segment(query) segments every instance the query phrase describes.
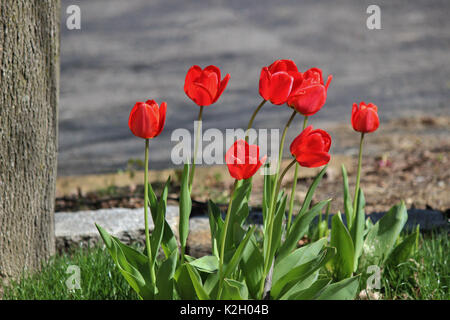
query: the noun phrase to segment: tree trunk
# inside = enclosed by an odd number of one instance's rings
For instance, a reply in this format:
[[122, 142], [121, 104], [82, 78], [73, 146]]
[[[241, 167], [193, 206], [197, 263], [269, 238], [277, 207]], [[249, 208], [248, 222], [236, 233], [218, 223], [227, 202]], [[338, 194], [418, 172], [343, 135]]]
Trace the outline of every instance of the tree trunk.
[[54, 204], [57, 152], [57, 110], [59, 90], [59, 35], [60, 5], [59, 0], [0, 0], [0, 7], [0, 234], [0, 278], [20, 275], [25, 270], [32, 270], [38, 268], [43, 260], [48, 258], [54, 251]]

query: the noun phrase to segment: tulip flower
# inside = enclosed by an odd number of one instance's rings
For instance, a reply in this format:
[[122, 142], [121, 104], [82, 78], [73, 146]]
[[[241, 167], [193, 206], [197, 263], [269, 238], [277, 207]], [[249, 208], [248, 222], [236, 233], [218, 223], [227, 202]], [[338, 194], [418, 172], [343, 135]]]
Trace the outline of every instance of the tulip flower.
[[293, 61], [289, 60], [277, 60], [268, 67], [263, 67], [261, 71], [259, 86], [259, 92], [263, 99], [271, 101], [273, 104], [280, 105], [285, 104], [291, 92], [301, 84], [303, 78], [301, 72], [299, 72], [297, 67]]
[[377, 106], [372, 103], [367, 104], [364, 102], [360, 102], [359, 106], [355, 103], [353, 103], [351, 121], [354, 130], [361, 133], [359, 149], [358, 167], [357, 174], [355, 192], [353, 206], [353, 212], [356, 212], [357, 206], [362, 162], [363, 146], [363, 142], [365, 133], [369, 133], [373, 132], [378, 129], [379, 125], [378, 109]]
[[377, 106], [371, 103], [367, 104], [364, 102], [360, 102], [359, 106], [355, 103], [353, 104], [351, 122], [353, 127], [355, 131], [363, 133], [367, 133], [374, 132], [379, 126], [379, 119], [377, 111]]
[[130, 129], [135, 136], [146, 139], [153, 138], [159, 135], [163, 129], [165, 123], [167, 104], [166, 106], [166, 102], [162, 102], [160, 108], [154, 100], [148, 100], [145, 102], [137, 102], [130, 113], [128, 124]]
[[292, 91], [287, 101], [288, 105], [293, 108], [298, 112], [305, 116], [309, 116], [313, 115], [323, 107], [326, 101], [328, 87], [332, 79], [332, 75], [329, 75], [326, 84], [324, 84], [321, 70], [317, 68], [312, 68], [302, 74], [303, 78], [302, 82], [296, 89]]
[[188, 71], [185, 79], [184, 90], [188, 97], [194, 101], [199, 106], [209, 106], [217, 101], [225, 89], [230, 78], [228, 73], [221, 81], [221, 73], [219, 68], [213, 65], [211, 65], [202, 70], [200, 66], [194, 65]]
[[150, 268], [150, 274], [152, 283], [155, 283], [156, 279], [155, 271], [152, 262], [152, 255], [150, 243], [150, 237], [148, 219], [148, 172], [149, 150], [149, 139], [153, 138], [159, 135], [163, 129], [165, 122], [167, 106], [165, 102], [162, 102], [160, 107], [154, 100], [148, 100], [145, 102], [137, 102], [130, 113], [128, 124], [130, 129], [135, 136], [145, 139], [144, 185], [144, 211], [145, 237], [148, 261]]
[[331, 137], [326, 131], [319, 129], [313, 130], [313, 126], [309, 126], [300, 133], [293, 141], [290, 146], [290, 152], [295, 157], [297, 162], [302, 166], [312, 168], [321, 166], [327, 164], [330, 160], [330, 155], [328, 152], [331, 145]]
[[259, 157], [259, 147], [256, 145], [249, 145], [246, 141], [242, 140], [237, 140], [230, 148], [227, 152], [225, 158], [226, 163], [228, 167], [229, 172], [232, 177], [238, 180], [247, 179], [253, 176], [265, 161], [267, 156], [264, 156], [261, 160]]

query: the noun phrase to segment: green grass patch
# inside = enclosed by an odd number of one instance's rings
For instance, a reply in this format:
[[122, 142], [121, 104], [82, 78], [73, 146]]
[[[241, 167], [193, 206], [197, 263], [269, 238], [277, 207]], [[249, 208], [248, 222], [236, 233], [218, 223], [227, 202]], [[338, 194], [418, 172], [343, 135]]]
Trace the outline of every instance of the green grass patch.
[[[105, 300], [123, 300], [138, 299], [136, 293], [131, 289], [114, 264], [107, 251], [98, 247], [92, 248], [79, 248], [70, 253], [66, 253], [62, 255], [56, 255], [43, 265], [41, 272], [32, 275], [28, 274], [24, 274], [19, 280], [13, 281], [7, 286], [3, 288], [4, 292], [3, 299], [20, 300]], [[71, 273], [65, 273], [70, 265], [74, 265], [80, 267], [80, 290], [69, 290], [66, 284], [67, 279], [71, 278]]]
[[450, 300], [450, 294], [449, 288], [450, 284], [450, 280], [448, 256], [450, 252], [450, 247], [447, 232], [444, 231], [439, 233], [433, 233], [427, 236], [421, 236], [421, 245], [418, 251], [407, 261], [395, 267], [387, 267], [384, 271], [382, 277], [382, 290], [384, 299], [433, 300]]

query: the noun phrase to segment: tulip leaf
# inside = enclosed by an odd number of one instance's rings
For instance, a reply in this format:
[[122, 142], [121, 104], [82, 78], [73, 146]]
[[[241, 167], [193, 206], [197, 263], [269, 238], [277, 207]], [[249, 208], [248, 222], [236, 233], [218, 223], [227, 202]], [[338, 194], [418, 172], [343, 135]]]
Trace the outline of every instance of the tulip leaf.
[[197, 300], [197, 295], [196, 290], [194, 287], [193, 282], [187, 268], [188, 264], [183, 264], [177, 268], [174, 276], [177, 292], [182, 300]]
[[340, 213], [337, 214], [332, 217], [332, 223], [330, 245], [336, 248], [337, 252], [335, 257], [332, 259], [331, 263], [334, 277], [338, 280], [344, 279], [349, 277], [353, 274], [354, 260], [354, 255], [355, 255], [353, 242], [349, 232], [343, 223]]
[[98, 230], [112, 258], [122, 275], [139, 296], [144, 299], [153, 299], [155, 294], [155, 288], [150, 279], [150, 272], [148, 260], [146, 256], [134, 249], [121, 243], [118, 239], [112, 236], [103, 228], [96, 224]]
[[246, 235], [244, 239], [242, 240], [229, 262], [225, 265], [224, 278], [228, 278], [236, 269], [242, 258], [243, 254], [243, 252], [248, 243], [256, 228], [254, 225], [252, 228], [248, 230]]
[[347, 223], [349, 230], [352, 226], [353, 220], [354, 219], [352, 201], [351, 196], [349, 191], [348, 178], [346, 170], [344, 164], [342, 164], [342, 168], [341, 166], [343, 179], [344, 199], [344, 211]]
[[403, 201], [401, 203], [392, 207], [369, 231], [366, 237], [363, 248], [363, 253], [366, 260], [373, 264], [383, 263], [387, 258], [392, 250], [408, 218], [407, 210]]
[[278, 256], [274, 268], [272, 281], [275, 283], [276, 282], [293, 268], [301, 264], [311, 261], [316, 258], [328, 241], [325, 239], [321, 239], [319, 240], [295, 250], [295, 251], [281, 259]]
[[188, 264], [185, 265], [190, 277], [196, 293], [199, 300], [210, 300], [209, 296], [203, 287], [202, 281], [200, 276], [198, 273], [195, 268]]
[[220, 210], [217, 206], [213, 201], [209, 200], [208, 203], [208, 212], [210, 228], [211, 236], [211, 246], [213, 255], [219, 257], [219, 250], [220, 236], [223, 228], [224, 222], [221, 216]]
[[293, 287], [303, 281], [309, 277], [323, 266], [334, 257], [335, 253], [335, 248], [326, 248], [319, 253], [314, 259], [302, 264], [298, 265], [294, 267], [284, 275], [277, 281], [273, 281], [272, 287], [270, 293], [273, 298], [276, 299], [285, 293]]
[[256, 239], [254, 235], [252, 235], [248, 244], [244, 249], [242, 259], [240, 264], [244, 278], [248, 288], [250, 296], [254, 299], [256, 299], [258, 294], [258, 290], [260, 289], [260, 285], [263, 280], [264, 259], [262, 254], [260, 250], [257, 245]]
[[355, 214], [354, 221], [350, 229], [350, 232], [354, 246], [355, 253], [354, 256], [354, 271], [356, 271], [358, 267], [358, 261], [360, 256], [362, 252], [365, 223], [365, 211], [364, 213], [365, 201], [364, 194], [361, 187], [358, 192], [356, 212]]
[[303, 215], [298, 214], [294, 219], [292, 225], [286, 238], [284, 242], [280, 248], [278, 254], [278, 258], [281, 259], [292, 252], [296, 247], [299, 240], [305, 235], [308, 230], [309, 226], [317, 214], [321, 212], [324, 206], [327, 205], [330, 200], [321, 201], [315, 205]]
[[222, 295], [223, 299], [230, 300], [247, 300], [248, 298], [248, 291], [247, 287], [245, 283], [230, 279], [224, 279], [224, 290]]
[[158, 289], [158, 292], [155, 299], [162, 300], [172, 300], [174, 295], [174, 277], [178, 255], [176, 251], [173, 251], [169, 257], [169, 258], [164, 261], [160, 266], [156, 275], [156, 285]]
[[202, 272], [213, 273], [217, 271], [219, 267], [219, 262], [217, 257], [215, 256], [204, 256], [200, 258], [193, 261], [189, 263], [190, 265], [195, 267], [198, 270]]
[[166, 182], [162, 193], [158, 203], [157, 214], [156, 220], [154, 220], [154, 229], [152, 233], [150, 238], [150, 242], [152, 257], [152, 268], [156, 262], [156, 258], [159, 252], [160, 245], [163, 237], [164, 228], [165, 224], [165, 218], [167, 203], [168, 190], [170, 183], [170, 176]]
[[417, 230], [412, 233], [403, 239], [392, 251], [386, 261], [386, 263], [394, 267], [405, 261], [416, 251], [418, 247], [419, 235], [419, 226], [417, 226]]
[[333, 283], [325, 287], [322, 292], [318, 295], [317, 300], [353, 300], [358, 292], [359, 286], [359, 275], [353, 277], [342, 280], [339, 282]]
[[304, 214], [309, 210], [312, 199], [313, 196], [316, 189], [327, 169], [328, 165], [325, 165], [313, 181], [309, 188], [305, 197], [301, 208], [298, 214], [298, 216], [302, 216]]
[[179, 235], [181, 247], [185, 249], [187, 239], [189, 232], [189, 218], [191, 213], [192, 207], [192, 202], [189, 189], [189, 173], [190, 169], [189, 164], [185, 164], [184, 167], [181, 180], [180, 194], [179, 207]]
[[294, 292], [290, 295], [285, 294], [284, 296], [279, 299], [284, 300], [311, 300], [318, 296], [319, 293], [331, 282], [331, 278], [324, 278], [322, 279], [317, 279], [311, 286], [306, 289]]

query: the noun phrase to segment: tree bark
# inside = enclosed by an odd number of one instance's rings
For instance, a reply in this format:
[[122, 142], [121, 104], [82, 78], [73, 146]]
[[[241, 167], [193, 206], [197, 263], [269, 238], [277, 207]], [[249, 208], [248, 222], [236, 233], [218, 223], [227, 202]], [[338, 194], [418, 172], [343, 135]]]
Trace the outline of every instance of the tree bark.
[[0, 234], [0, 278], [19, 276], [24, 271], [39, 268], [42, 261], [48, 258], [55, 251], [54, 230], [54, 204], [57, 152], [57, 110], [59, 91], [59, 36], [60, 4], [59, 0], [0, 0], [0, 7]]

